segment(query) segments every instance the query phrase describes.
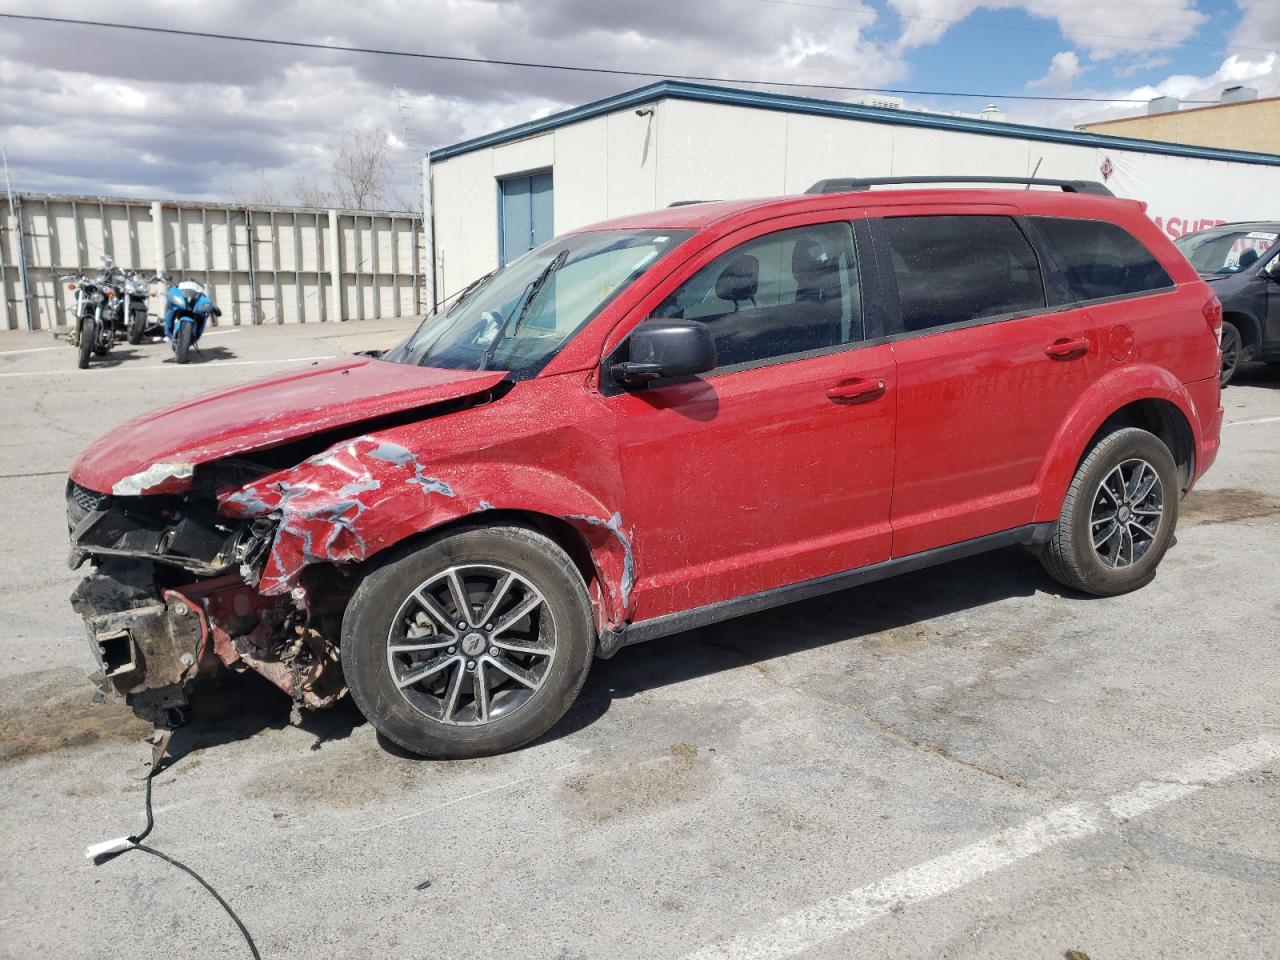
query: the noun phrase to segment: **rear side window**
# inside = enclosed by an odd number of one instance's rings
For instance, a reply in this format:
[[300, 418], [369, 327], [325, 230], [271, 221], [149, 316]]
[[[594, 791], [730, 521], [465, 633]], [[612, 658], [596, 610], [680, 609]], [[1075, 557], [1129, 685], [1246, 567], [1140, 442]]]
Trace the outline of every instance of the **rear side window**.
[[1046, 307], [1043, 279], [1034, 249], [1012, 218], [1000, 216], [937, 216], [887, 218], [880, 225], [897, 283], [903, 329], [912, 332], [962, 322], [1035, 311]]
[[1173, 287], [1173, 281], [1163, 267], [1139, 241], [1118, 225], [1104, 221], [1060, 218], [1036, 217], [1033, 222], [1045, 238], [1074, 295], [1079, 301], [1139, 295]]

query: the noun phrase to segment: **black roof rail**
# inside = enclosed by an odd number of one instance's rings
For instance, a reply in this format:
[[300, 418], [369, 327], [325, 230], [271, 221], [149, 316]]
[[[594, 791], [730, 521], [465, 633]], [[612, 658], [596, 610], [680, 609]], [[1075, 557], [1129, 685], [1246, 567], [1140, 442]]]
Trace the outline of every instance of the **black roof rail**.
[[668, 204], [668, 208], [678, 207], [682, 206], [693, 205], [716, 201], [712, 201], [697, 199], [693, 199], [689, 200], [676, 200]]
[[1096, 181], [1034, 178], [1012, 176], [1008, 177], [990, 176], [938, 176], [877, 177], [863, 178], [837, 178], [820, 180], [807, 189], [805, 194], [826, 194], [864, 191], [873, 186], [892, 185], [951, 183], [1018, 184], [1059, 187], [1063, 192], [1115, 196], [1105, 185]]

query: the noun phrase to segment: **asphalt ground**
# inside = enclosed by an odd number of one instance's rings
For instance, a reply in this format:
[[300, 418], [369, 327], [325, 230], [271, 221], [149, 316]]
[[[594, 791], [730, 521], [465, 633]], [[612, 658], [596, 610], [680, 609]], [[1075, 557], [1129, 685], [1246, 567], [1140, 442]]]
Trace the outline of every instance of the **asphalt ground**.
[[[594, 668], [577, 706], [543, 741], [504, 757], [446, 763], [415, 760], [386, 747], [349, 705], [288, 725], [288, 700], [256, 677], [238, 677], [207, 693], [192, 723], [174, 738], [178, 761], [155, 781], [155, 847], [191, 865], [231, 902], [270, 958], [829, 958], [1263, 958], [1280, 950], [1280, 368], [1249, 365], [1224, 395], [1227, 418], [1220, 461], [1183, 505], [1177, 541], [1150, 587], [1118, 599], [1093, 599], [1062, 592], [1022, 550], [1003, 551], [627, 649]], [[0, 956], [195, 958], [249, 955], [231, 922], [189, 876], [138, 852], [95, 868], [82, 855], [85, 845], [140, 830], [148, 729], [123, 708], [90, 702], [92, 658], [67, 597], [80, 576], [65, 567], [64, 469], [87, 440], [142, 411], [215, 387], [399, 339], [405, 321], [212, 331], [197, 362], [178, 368], [162, 343], [120, 348], [88, 371], [75, 370], [73, 349], [42, 334], [0, 334], [0, 805]]]

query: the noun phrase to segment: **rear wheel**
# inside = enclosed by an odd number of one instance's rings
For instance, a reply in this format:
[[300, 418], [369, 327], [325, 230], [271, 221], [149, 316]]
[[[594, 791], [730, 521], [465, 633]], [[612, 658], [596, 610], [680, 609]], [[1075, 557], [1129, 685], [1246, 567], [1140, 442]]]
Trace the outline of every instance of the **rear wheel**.
[[1156, 569], [1173, 538], [1178, 509], [1179, 484], [1177, 467], [1166, 445], [1153, 434], [1137, 428], [1123, 428], [1099, 440], [1083, 459], [1069, 488], [1055, 532], [1042, 550], [1041, 561], [1051, 576], [1068, 587], [1100, 596], [1117, 595], [1143, 587], [1154, 578]]
[[187, 362], [192, 340], [192, 325], [188, 323], [180, 323], [175, 335], [174, 346], [177, 364], [183, 364]]
[[355, 703], [379, 732], [410, 752], [437, 758], [465, 758], [512, 750], [544, 734], [563, 716], [578, 694], [590, 666], [594, 636], [589, 604], [582, 578], [565, 552], [547, 537], [523, 527], [497, 526], [461, 531], [392, 557], [366, 576], [349, 602], [343, 621], [341, 647], [344, 674]]
[[1220, 379], [1220, 385], [1225, 387], [1232, 378], [1240, 362], [1243, 349], [1243, 342], [1238, 328], [1230, 322], [1224, 322], [1222, 326], [1221, 345], [1222, 361]]
[[78, 348], [78, 368], [83, 369], [88, 368], [95, 345], [96, 337], [95, 321], [91, 318], [85, 318], [80, 325]]

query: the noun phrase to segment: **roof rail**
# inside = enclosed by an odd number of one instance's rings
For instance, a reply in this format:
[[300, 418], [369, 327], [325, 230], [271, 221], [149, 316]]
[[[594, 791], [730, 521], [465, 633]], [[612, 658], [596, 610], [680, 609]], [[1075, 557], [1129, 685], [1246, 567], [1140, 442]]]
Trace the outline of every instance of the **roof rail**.
[[863, 178], [837, 178], [820, 180], [807, 189], [805, 194], [826, 194], [864, 191], [873, 186], [886, 185], [952, 183], [975, 183], [1018, 184], [1060, 187], [1063, 192], [1091, 194], [1105, 196], [1115, 196], [1106, 186], [1097, 181], [991, 176], [938, 176], [877, 177]]
[[668, 204], [668, 208], [700, 204], [714, 201], [703, 200], [699, 199], [690, 199], [688, 200], [679, 200], [673, 201]]

